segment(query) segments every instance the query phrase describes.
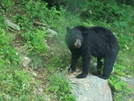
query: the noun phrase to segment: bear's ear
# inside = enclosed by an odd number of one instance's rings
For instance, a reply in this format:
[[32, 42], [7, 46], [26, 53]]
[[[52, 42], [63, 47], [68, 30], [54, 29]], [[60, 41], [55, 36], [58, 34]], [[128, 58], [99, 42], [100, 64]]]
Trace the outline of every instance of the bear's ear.
[[66, 27], [67, 33], [70, 33], [71, 31], [72, 30], [68, 27]]
[[85, 37], [89, 32], [88, 31], [84, 31], [83, 33], [82, 31], [82, 35]]

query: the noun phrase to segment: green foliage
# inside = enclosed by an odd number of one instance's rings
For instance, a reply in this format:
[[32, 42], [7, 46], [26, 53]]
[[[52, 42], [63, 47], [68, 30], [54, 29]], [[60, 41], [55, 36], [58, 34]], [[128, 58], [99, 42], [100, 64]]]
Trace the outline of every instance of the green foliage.
[[0, 36], [1, 38], [0, 43], [0, 47], [1, 49], [4, 45], [8, 45], [7, 38], [5, 33], [3, 29], [0, 29]]
[[29, 31], [22, 35], [23, 39], [24, 37], [25, 43], [24, 41], [25, 45], [25, 46], [28, 52], [28, 54], [35, 55], [36, 54], [45, 55], [45, 51], [46, 53], [48, 49], [47, 43], [46, 43], [44, 38], [46, 37], [46, 31], [34, 30], [36, 31]]
[[10, 61], [8, 62], [12, 64], [16, 64], [20, 63], [19, 55], [18, 55], [16, 50], [9, 45], [9, 42], [10, 38], [11, 38], [9, 33], [8, 32], [9, 35], [7, 36], [2, 28], [1, 30], [0, 28], [0, 38], [1, 36], [0, 43], [0, 55], [1, 59], [5, 60], [4, 59], [7, 61]]
[[[128, 87], [127, 86], [126, 82], [122, 80], [121, 81], [116, 77], [114, 76], [110, 78], [109, 81], [109, 82], [111, 85], [112, 86], [116, 89], [114, 90], [120, 91], [124, 88]], [[110, 81], [110, 79], [111, 79], [111, 80]]]
[[68, 9], [71, 9], [72, 6], [75, 10], [69, 10], [76, 14], [80, 14], [82, 18], [88, 19], [99, 22], [100, 21], [108, 23], [110, 23], [114, 26], [112, 27], [117, 26], [114, 28], [119, 27], [116, 29], [119, 29], [121, 27], [126, 27], [124, 28], [128, 27], [128, 21], [130, 21], [133, 10], [132, 7], [129, 6], [124, 4], [118, 4], [116, 1], [110, 0], [111, 1], [103, 0], [103, 3], [102, 0], [85, 0], [73, 2], [72, 0], [67, 1], [69, 2]]
[[55, 74], [50, 77], [48, 85], [47, 90], [48, 91], [52, 93], [52, 99], [55, 98], [58, 100], [56, 101], [76, 101], [75, 97], [70, 93], [70, 87], [68, 81], [66, 81], [66, 80], [62, 75], [58, 74]]
[[49, 61], [48, 65], [46, 66], [49, 68], [53, 67], [57, 69], [57, 68], [61, 68], [59, 69], [62, 70], [64, 66], [65, 68], [67, 66], [69, 61], [67, 60], [70, 60], [68, 56], [67, 57], [67, 53], [66, 55], [64, 52], [60, 54], [60, 55], [59, 57], [57, 53], [54, 53], [54, 56], [56, 57], [51, 58]]
[[1, 13], [0, 14], [1, 16], [0, 17], [0, 28], [5, 28], [5, 26], [4, 19], [5, 21], [4, 16], [1, 15]]
[[90, 10], [86, 13], [88, 13], [90, 18], [94, 20], [98, 20], [98, 19], [103, 21], [106, 20], [108, 22], [112, 23], [118, 21], [125, 21], [123, 20], [127, 21], [126, 20], [128, 21], [130, 18], [131, 13], [132, 15], [132, 11], [130, 11], [130, 7], [126, 5], [119, 5], [115, 2], [108, 1], [108, 2], [106, 1], [102, 2], [99, 0], [93, 0], [89, 3], [87, 4], [89, 4], [88, 8], [89, 6], [88, 10]]
[[2, 98], [7, 101], [7, 99], [12, 99], [14, 97], [19, 97], [23, 94], [26, 93], [24, 94], [28, 94], [28, 93], [30, 90], [30, 82], [32, 78], [28, 74], [27, 72], [15, 67], [12, 67], [8, 65], [5, 65], [1, 64], [2, 60], [0, 62], [0, 87], [1, 91], [0, 98]]
[[115, 1], [119, 4], [124, 4], [133, 6], [134, 5], [134, 1], [132, 0], [127, 1], [129, 0], [117, 0]]
[[[23, 9], [24, 10], [22, 11], [26, 13], [22, 15], [15, 14], [17, 15], [13, 17], [15, 22], [16, 22], [25, 30], [30, 28], [31, 30], [33, 27], [33, 22], [38, 21], [40, 21], [47, 24], [47, 23], [49, 24], [50, 22], [53, 23], [52, 21], [54, 21], [58, 19], [59, 17], [60, 11], [58, 11], [54, 8], [50, 10], [45, 6], [48, 5], [44, 2], [38, 1], [35, 2], [34, 0], [31, 0], [27, 2], [27, 0], [26, 1], [26, 3], [24, 3]], [[24, 2], [25, 0], [23, 1]]]
[[17, 15], [13, 16], [14, 21], [18, 23], [18, 24], [21, 28], [23, 30], [31, 30], [33, 28], [33, 24], [30, 19], [30, 18], [25, 15], [21, 15], [15, 14]]
[[5, 12], [8, 11], [13, 4], [14, 3], [10, 1], [12, 0], [1, 0], [0, 9], [1, 7], [3, 13], [5, 10]]
[[44, 16], [45, 12], [48, 12], [48, 8], [47, 10], [46, 6], [47, 5], [43, 2], [36, 1], [38, 2], [32, 1], [28, 1], [30, 2], [27, 2], [25, 6], [28, 14], [29, 18], [31, 18], [31, 20], [41, 19], [39, 20], [43, 21], [41, 20], [44, 19], [45, 15]]
[[7, 59], [13, 64], [18, 64], [20, 62], [19, 55], [18, 55], [16, 50], [13, 48], [9, 46], [3, 46], [3, 48], [1, 50], [2, 54], [3, 54], [5, 59]]
[[111, 75], [109, 79], [108, 79], [111, 89], [112, 87], [114, 98], [116, 101], [120, 101], [123, 100], [124, 96], [123, 98], [124, 95], [127, 96], [130, 94], [132, 90], [130, 89], [125, 81], [120, 78], [121, 77], [128, 75], [125, 73], [126, 67], [122, 65], [118, 64], [115, 64], [113, 73]]
[[36, 55], [32, 55], [34, 56], [31, 56], [32, 60], [32, 63], [31, 61], [29, 65], [35, 69], [39, 69], [40, 68], [45, 67], [45, 65], [46, 65], [41, 57]]
[[124, 50], [129, 50], [129, 47], [133, 47], [133, 42], [134, 42], [133, 40], [133, 36], [129, 35], [122, 34], [118, 34], [117, 37], [120, 47], [120, 49], [126, 51]]

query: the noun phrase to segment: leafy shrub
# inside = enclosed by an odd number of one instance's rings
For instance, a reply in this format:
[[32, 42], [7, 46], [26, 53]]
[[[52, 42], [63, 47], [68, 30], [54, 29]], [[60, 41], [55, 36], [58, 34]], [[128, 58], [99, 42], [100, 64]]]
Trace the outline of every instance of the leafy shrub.
[[123, 80], [119, 77], [127, 76], [126, 72], [124, 71], [126, 71], [126, 67], [122, 65], [118, 64], [115, 64], [114, 68], [115, 67], [113, 72], [108, 80], [111, 88], [112, 88], [112, 92], [114, 96], [114, 98], [116, 101], [120, 101], [123, 100], [124, 97], [129, 95], [131, 92], [132, 91], [127, 84], [126, 81]]
[[130, 19], [130, 15], [132, 14], [132, 11], [130, 11], [130, 6], [125, 5], [121, 4], [123, 5], [119, 5], [115, 2], [111, 2], [107, 1], [109, 2], [106, 1], [102, 2], [99, 0], [93, 0], [89, 2], [88, 3], [88, 9], [87, 13], [91, 19], [95, 20], [99, 20], [103, 21], [106, 20], [108, 22], [112, 23], [116, 21], [126, 21]]
[[5, 28], [5, 24], [4, 21], [4, 19], [5, 21], [4, 16], [1, 15], [0, 18], [0, 28]]
[[68, 63], [70, 59], [70, 57], [68, 55], [63, 52], [64, 53], [61, 53], [59, 57], [58, 55], [60, 54], [55, 53], [54, 54], [55, 57], [51, 58], [49, 61], [48, 66], [47, 64], [48, 69], [52, 67], [56, 68], [54, 69], [60, 68], [61, 69], [66, 67], [67, 65], [68, 67]]
[[29, 19], [30, 17], [32, 21], [33, 20], [40, 19], [42, 22], [42, 18], [43, 20], [45, 16], [45, 12], [49, 11], [48, 10], [44, 2], [36, 1], [38, 2], [33, 1], [29, 1], [25, 6], [27, 8], [25, 8], [29, 17]]
[[41, 57], [37, 55], [33, 55], [32, 57], [31, 55], [32, 60], [29, 65], [35, 69], [39, 69], [40, 68], [45, 67], [46, 64], [44, 62], [42, 57], [41, 59]]
[[[21, 14], [17, 14], [14, 16], [13, 17], [14, 21], [18, 23], [21, 27], [21, 29], [25, 30], [29, 30], [27, 29], [32, 30], [33, 28], [34, 22], [41, 22], [46, 23], [44, 24], [48, 26], [47, 27], [49, 26], [54, 27], [53, 25], [56, 20], [56, 23], [59, 18], [61, 13], [61, 12], [56, 10], [55, 8], [51, 9], [49, 9], [45, 6], [47, 5], [46, 3], [39, 0], [40, 1], [29, 0], [27, 3], [27, 0], [26, 0], [27, 4], [26, 2], [23, 6], [22, 5], [20, 6], [23, 7], [23, 9], [21, 8], [22, 12], [23, 12], [21, 16]], [[24, 3], [25, 0], [23, 0]]]
[[46, 32], [44, 31], [37, 30], [33, 31], [29, 31], [22, 35], [22, 36], [25, 40], [25, 42], [24, 43], [27, 50], [28, 51], [30, 52], [28, 54], [34, 55], [37, 54], [41, 55], [45, 54], [46, 51], [47, 53], [48, 48], [47, 43], [46, 43], [44, 38], [46, 37]]
[[[75, 9], [77, 10], [73, 11], [75, 10], [72, 11], [75, 12], [79, 14], [81, 14], [82, 18], [90, 19], [96, 21], [105, 21], [109, 23], [113, 23], [117, 21], [123, 21], [121, 22], [125, 21], [125, 22], [130, 20], [132, 13], [133, 10], [132, 9], [130, 6], [123, 4], [119, 4], [115, 1], [109, 0], [111, 1], [108, 1], [104, 0], [103, 2], [100, 0], [89, 0], [91, 1], [86, 0], [75, 2], [74, 2], [71, 0], [67, 1], [71, 3], [71, 5], [67, 5], [70, 7], [72, 5], [74, 10]], [[82, 13], [79, 13], [80, 12]]]
[[26, 15], [22, 15], [16, 14], [17, 15], [13, 16], [14, 21], [18, 23], [18, 25], [22, 28], [20, 29], [25, 31], [26, 30], [32, 30], [33, 28], [33, 22], [31, 22], [30, 17], [29, 19]]
[[134, 3], [133, 0], [128, 0], [130, 1], [126, 0], [117, 0], [115, 1], [119, 4], [124, 4], [133, 6]]
[[0, 38], [1, 36], [0, 43], [0, 55], [1, 59], [9, 61], [9, 63], [16, 64], [20, 63], [19, 55], [17, 55], [17, 52], [15, 48], [13, 48], [10, 46], [8, 41], [10, 40], [10, 37], [11, 39], [9, 32], [8, 35], [9, 33], [8, 38], [6, 35], [3, 29], [0, 29]]
[[0, 8], [2, 8], [2, 10], [6, 11], [5, 12], [14, 4], [10, 1], [12, 0], [1, 0]]
[[[1, 91], [0, 98], [2, 98], [6, 100], [8, 99], [12, 99], [13, 97], [17, 97], [15, 98], [22, 96], [24, 94], [28, 94], [30, 90], [30, 84], [31, 78], [26, 71], [21, 70], [15, 67], [8, 66], [4, 66], [6, 65], [3, 66], [7, 68], [3, 68], [1, 67], [2, 65], [0, 64], [0, 82], [1, 80], [0, 85], [1, 85], [0, 87]], [[9, 97], [6, 97], [7, 96]]]
[[47, 91], [51, 92], [53, 94], [52, 99], [55, 98], [59, 101], [76, 101], [75, 97], [70, 93], [70, 89], [68, 81], [66, 81], [66, 80], [62, 75], [58, 74], [55, 74], [51, 76], [49, 80]]
[[5, 33], [3, 29], [0, 29], [0, 38], [1, 36], [0, 44], [0, 48], [2, 48], [4, 46], [8, 45], [7, 38]]

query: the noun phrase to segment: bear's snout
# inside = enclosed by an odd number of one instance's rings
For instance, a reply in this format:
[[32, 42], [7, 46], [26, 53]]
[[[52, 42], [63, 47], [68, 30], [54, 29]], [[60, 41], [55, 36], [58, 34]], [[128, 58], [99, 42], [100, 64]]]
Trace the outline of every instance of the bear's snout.
[[75, 48], [80, 48], [82, 44], [81, 45], [81, 40], [80, 39], [76, 39], [75, 43], [74, 44]]

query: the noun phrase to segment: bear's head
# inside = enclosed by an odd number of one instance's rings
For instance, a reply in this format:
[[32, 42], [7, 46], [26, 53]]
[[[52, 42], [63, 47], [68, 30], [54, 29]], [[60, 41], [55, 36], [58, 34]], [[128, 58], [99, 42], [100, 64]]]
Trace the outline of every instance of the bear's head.
[[[76, 27], [72, 29], [71, 29], [68, 27], [66, 28], [67, 32], [65, 39], [67, 45], [70, 47], [76, 48], [80, 48], [82, 45], [83, 44], [85, 35], [88, 33], [88, 29], [82, 26], [78, 26]], [[86, 29], [83, 29], [84, 28]]]

